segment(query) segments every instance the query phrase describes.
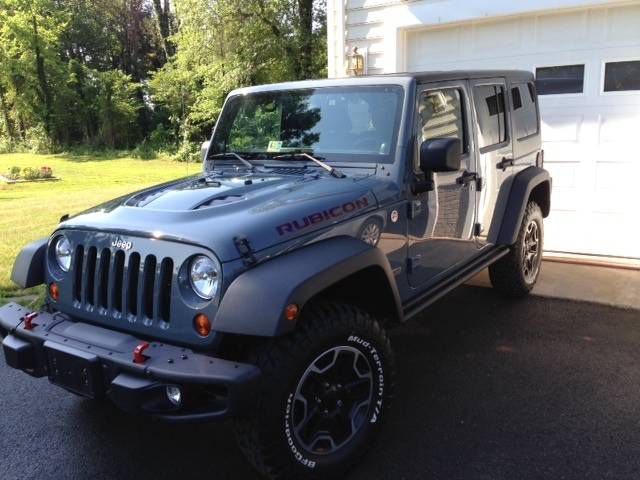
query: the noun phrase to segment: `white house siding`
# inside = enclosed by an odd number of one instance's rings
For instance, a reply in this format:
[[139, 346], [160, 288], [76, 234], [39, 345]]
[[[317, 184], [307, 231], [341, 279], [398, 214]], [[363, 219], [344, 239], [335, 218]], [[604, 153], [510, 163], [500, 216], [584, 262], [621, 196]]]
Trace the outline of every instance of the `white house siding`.
[[[640, 187], [640, 152], [637, 139], [640, 135], [640, 92], [602, 93], [604, 61], [640, 60], [640, 2], [584, 1], [501, 1], [450, 0], [432, 1], [372, 0], [335, 0], [329, 3], [340, 13], [333, 18], [342, 20], [340, 49], [335, 48], [330, 73], [334, 76], [344, 75], [345, 53], [356, 45], [366, 52], [368, 73], [475, 68], [515, 68], [533, 71], [538, 66], [585, 64], [584, 94], [541, 96], [541, 106], [546, 166], [554, 178], [552, 213], [547, 222], [547, 246], [549, 250], [640, 258]], [[337, 40], [329, 34], [330, 45]]]

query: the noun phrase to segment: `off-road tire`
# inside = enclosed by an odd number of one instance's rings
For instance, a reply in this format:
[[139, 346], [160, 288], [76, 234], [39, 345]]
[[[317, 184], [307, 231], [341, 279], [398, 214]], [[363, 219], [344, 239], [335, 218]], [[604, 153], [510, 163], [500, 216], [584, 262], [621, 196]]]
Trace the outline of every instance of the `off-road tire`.
[[[394, 361], [388, 336], [378, 321], [359, 308], [344, 303], [325, 302], [305, 307], [297, 329], [290, 335], [263, 342], [250, 353], [249, 360], [261, 368], [262, 374], [255, 407], [243, 416], [233, 419], [238, 444], [250, 463], [262, 474], [271, 479], [337, 479], [342, 477], [371, 447], [388, 412], [394, 382]], [[362, 409], [361, 427], [346, 443], [328, 455], [316, 455], [304, 447], [292, 428], [292, 402], [296, 402], [293, 396], [311, 365], [327, 351], [336, 348], [356, 349], [371, 366], [371, 406]], [[355, 352], [353, 358], [358, 358], [359, 353]]]
[[[542, 213], [538, 204], [532, 201], [528, 203], [518, 234], [516, 243], [511, 246], [508, 254], [489, 267], [490, 280], [494, 288], [503, 294], [512, 297], [522, 297], [530, 293], [537, 281], [541, 268], [541, 260], [544, 235]], [[530, 271], [528, 275], [524, 265], [528, 230], [534, 222], [538, 233], [538, 252], [535, 262], [535, 271]]]

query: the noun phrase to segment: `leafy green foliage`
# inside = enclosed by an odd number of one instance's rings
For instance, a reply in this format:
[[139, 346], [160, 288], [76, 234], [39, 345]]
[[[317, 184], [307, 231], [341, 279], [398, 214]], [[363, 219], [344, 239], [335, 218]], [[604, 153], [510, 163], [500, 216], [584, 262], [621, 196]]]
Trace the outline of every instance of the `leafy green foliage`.
[[322, 76], [326, 75], [326, 25], [325, 0], [100, 0], [0, 0], [0, 151], [43, 152], [70, 148], [76, 145], [115, 149], [138, 147], [141, 157], [160, 151], [170, 152], [182, 160], [197, 158], [197, 149], [193, 144], [208, 138], [229, 91], [237, 87]]

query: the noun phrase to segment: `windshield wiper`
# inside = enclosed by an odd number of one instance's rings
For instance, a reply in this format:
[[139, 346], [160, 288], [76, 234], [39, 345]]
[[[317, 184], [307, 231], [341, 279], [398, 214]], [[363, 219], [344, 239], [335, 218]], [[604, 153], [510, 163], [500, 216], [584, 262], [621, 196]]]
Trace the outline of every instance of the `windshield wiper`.
[[255, 169], [254, 165], [249, 162], [249, 161], [242, 157], [238, 154], [234, 152], [224, 152], [222, 153], [214, 154], [209, 156], [209, 158], [234, 158], [238, 160], [253, 171], [255, 170]]
[[345, 175], [340, 171], [331, 166], [315, 157], [305, 152], [292, 152], [287, 154], [279, 155], [272, 158], [276, 159], [289, 158], [304, 157], [314, 162], [321, 167], [329, 172], [333, 176], [337, 178], [345, 178]]

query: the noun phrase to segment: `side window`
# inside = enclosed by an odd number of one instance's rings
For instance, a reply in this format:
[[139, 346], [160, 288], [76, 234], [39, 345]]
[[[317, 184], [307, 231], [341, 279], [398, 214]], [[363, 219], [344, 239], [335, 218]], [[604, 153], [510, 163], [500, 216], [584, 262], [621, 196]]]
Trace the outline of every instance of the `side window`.
[[458, 138], [463, 144], [465, 152], [466, 150], [464, 119], [462, 105], [461, 93], [459, 89], [451, 88], [446, 89], [432, 90], [422, 92], [419, 99], [418, 111], [421, 121], [421, 141], [437, 138]]
[[536, 104], [536, 97], [534, 83], [527, 83], [525, 84], [517, 84], [512, 87], [511, 92], [513, 107], [513, 114], [515, 129], [515, 138], [522, 139], [534, 134], [538, 133], [538, 114]]
[[506, 117], [503, 86], [499, 85], [481, 85], [474, 87], [474, 93], [476, 113], [478, 118], [479, 136], [479, 147], [484, 148], [503, 143], [507, 140], [506, 121]]

